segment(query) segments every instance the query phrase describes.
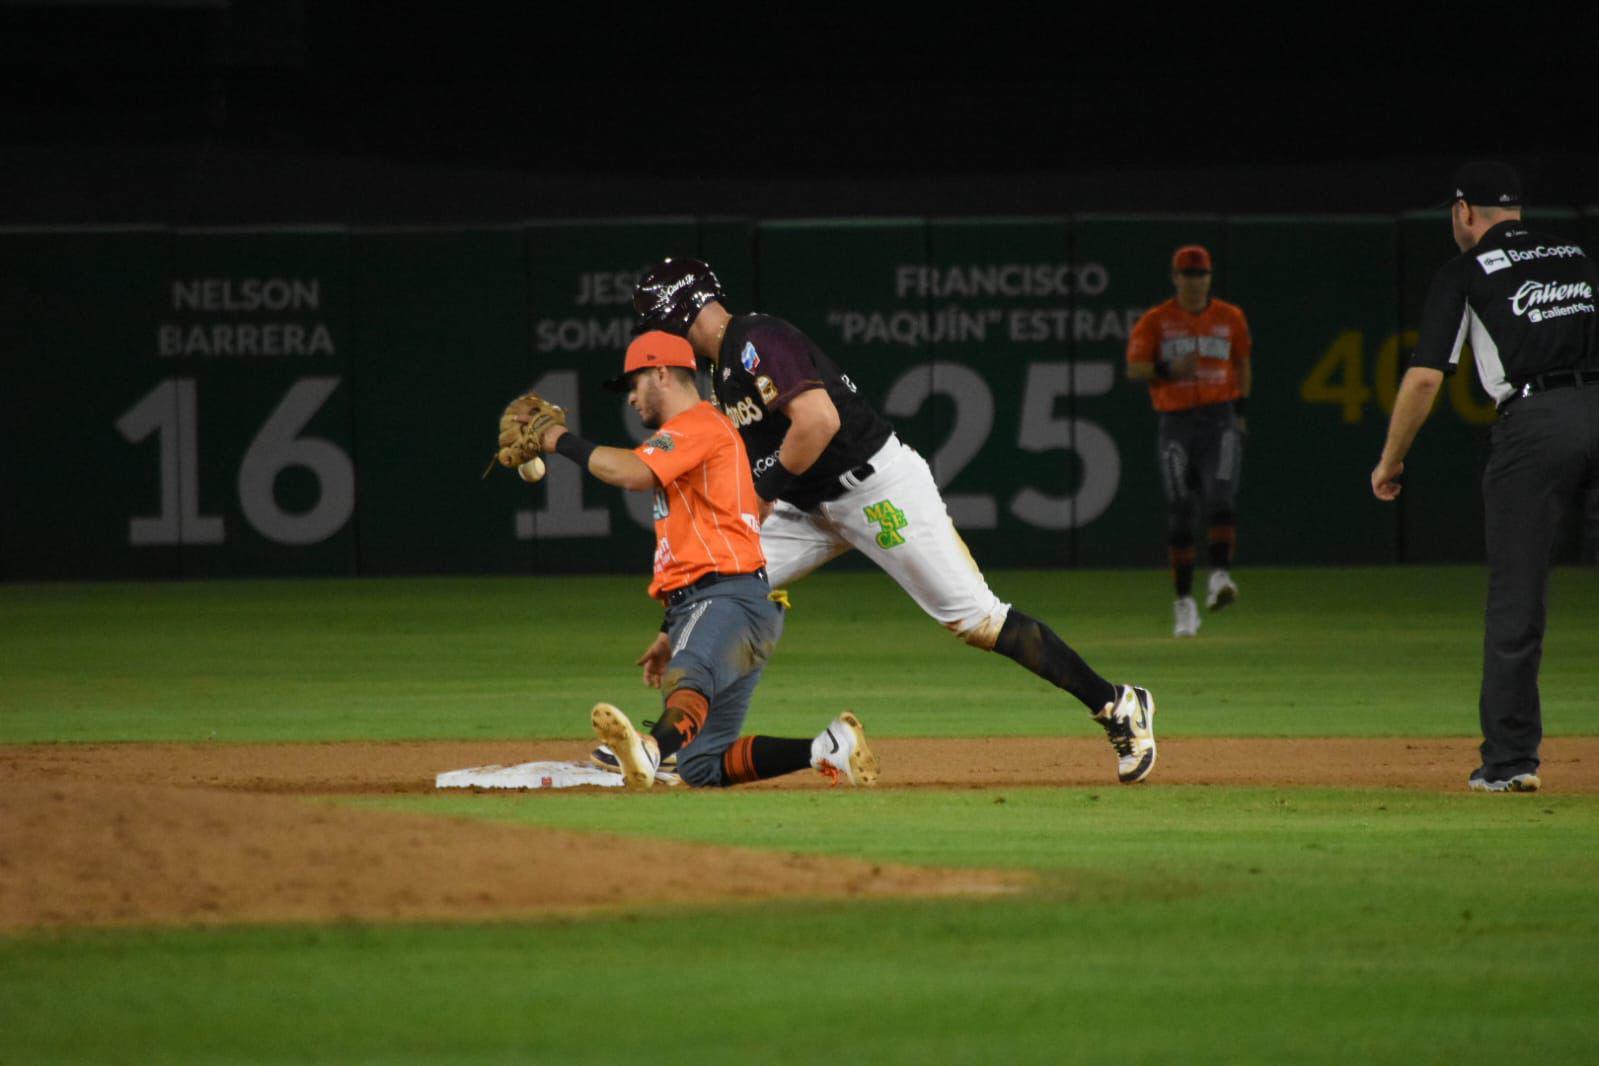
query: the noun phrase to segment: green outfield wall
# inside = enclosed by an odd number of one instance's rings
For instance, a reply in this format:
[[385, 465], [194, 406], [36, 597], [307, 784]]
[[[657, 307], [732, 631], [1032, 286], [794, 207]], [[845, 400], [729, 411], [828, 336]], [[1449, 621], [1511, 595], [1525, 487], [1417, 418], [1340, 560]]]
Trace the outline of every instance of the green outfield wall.
[[[1215, 294], [1243, 306], [1255, 334], [1255, 382], [1241, 501], [1240, 563], [1474, 562], [1482, 555], [1479, 477], [1492, 410], [1470, 373], [1450, 382], [1412, 457], [1400, 506], [1378, 505], [1366, 487], [1432, 272], [1454, 251], [1442, 212], [1398, 217], [1074, 217], [768, 221], [696, 218], [616, 219], [477, 229], [300, 229], [197, 231], [163, 228], [0, 230], [4, 355], [0, 396], [0, 570], [8, 580], [502, 572], [645, 571], [651, 554], [647, 497], [602, 487], [560, 460], [537, 488], [497, 470], [484, 481], [499, 406], [529, 385], [561, 402], [584, 434], [605, 442], [639, 440], [642, 428], [619, 398], [601, 390], [628, 339], [630, 286], [640, 270], [665, 254], [699, 254], [718, 267], [734, 308], [789, 317], [822, 345], [930, 462], [973, 554], [987, 566], [1163, 566], [1164, 525], [1147, 394], [1121, 374], [1127, 332], [1143, 309], [1169, 296], [1168, 255], [1180, 243], [1205, 242], [1217, 257]], [[1534, 221], [1594, 246], [1599, 210], [1537, 215]], [[1581, 516], [1571, 517], [1564, 553], [1576, 554]]]

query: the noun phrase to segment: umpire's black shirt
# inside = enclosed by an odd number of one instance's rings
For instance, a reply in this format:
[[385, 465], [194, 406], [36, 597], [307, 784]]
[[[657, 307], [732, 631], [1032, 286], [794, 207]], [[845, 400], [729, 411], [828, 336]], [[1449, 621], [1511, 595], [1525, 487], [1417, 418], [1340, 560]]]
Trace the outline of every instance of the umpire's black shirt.
[[1457, 367], [1463, 343], [1470, 343], [1485, 391], [1498, 403], [1504, 403], [1523, 384], [1543, 373], [1574, 370], [1599, 372], [1599, 272], [1581, 248], [1564, 239], [1529, 231], [1520, 219], [1501, 222], [1489, 229], [1476, 246], [1440, 268], [1428, 293], [1411, 365], [1452, 373]]

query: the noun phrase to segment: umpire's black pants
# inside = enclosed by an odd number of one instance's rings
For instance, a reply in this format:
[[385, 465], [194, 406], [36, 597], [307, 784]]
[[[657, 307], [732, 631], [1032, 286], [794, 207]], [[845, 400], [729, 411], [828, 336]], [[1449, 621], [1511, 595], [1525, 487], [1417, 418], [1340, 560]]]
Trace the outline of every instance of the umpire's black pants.
[[1480, 750], [1486, 778], [1494, 781], [1538, 769], [1542, 731], [1538, 679], [1546, 617], [1549, 566], [1563, 508], [1580, 500], [1582, 492], [1599, 484], [1599, 387], [1555, 389], [1511, 401], [1492, 430], [1492, 452], [1483, 477], [1489, 581], [1484, 646], [1484, 665], [1479, 708], [1483, 742]]

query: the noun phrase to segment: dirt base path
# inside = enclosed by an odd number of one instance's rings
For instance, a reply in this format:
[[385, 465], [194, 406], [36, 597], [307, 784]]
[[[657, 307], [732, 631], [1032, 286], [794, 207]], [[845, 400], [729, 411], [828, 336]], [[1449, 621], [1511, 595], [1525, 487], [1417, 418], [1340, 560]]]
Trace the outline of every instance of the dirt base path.
[[[901, 867], [851, 860], [664, 842], [337, 807], [311, 798], [319, 795], [432, 793], [435, 773], [477, 765], [582, 757], [590, 745], [569, 741], [235, 745], [124, 744], [0, 746], [0, 931], [93, 925], [422, 920], [477, 921], [630, 906], [778, 897], [916, 896], [1005, 892], [1025, 882], [1024, 875]], [[1366, 787], [1461, 791], [1476, 752], [1468, 740], [1176, 740], [1162, 741], [1159, 766], [1147, 787], [1175, 784]], [[1005, 739], [981, 740], [888, 739], [878, 743], [885, 787], [1115, 786], [1110, 752], [1100, 739]], [[1542, 774], [1555, 792], [1599, 792], [1599, 737], [1547, 741]], [[795, 775], [760, 788], [825, 788], [817, 775]]]
[[[438, 772], [481, 765], [585, 758], [593, 742], [566, 740], [467, 742], [238, 744], [61, 744], [0, 747], [0, 781], [21, 779], [185, 786], [251, 793], [305, 794], [432, 793]], [[1177, 738], [1161, 740], [1158, 765], [1148, 786], [1180, 784], [1306, 787], [1362, 787], [1460, 791], [1477, 760], [1476, 742], [1468, 739], [1381, 739]], [[872, 742], [883, 762], [882, 787], [1087, 787], [1115, 784], [1113, 755], [1101, 737], [966, 739], [883, 739]], [[1546, 740], [1541, 771], [1546, 788], [1562, 792], [1599, 792], [1599, 736]], [[817, 774], [799, 774], [747, 788], [826, 788], [828, 783]]]

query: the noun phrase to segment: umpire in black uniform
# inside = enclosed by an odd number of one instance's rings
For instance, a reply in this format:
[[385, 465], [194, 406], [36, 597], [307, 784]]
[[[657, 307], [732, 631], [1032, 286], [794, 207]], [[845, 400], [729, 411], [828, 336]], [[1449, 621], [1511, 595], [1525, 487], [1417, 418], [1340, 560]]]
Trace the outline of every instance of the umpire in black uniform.
[[1465, 165], [1457, 175], [1450, 207], [1454, 237], [1463, 254], [1443, 266], [1434, 278], [1425, 303], [1418, 343], [1396, 398], [1382, 455], [1371, 475], [1372, 492], [1383, 501], [1397, 498], [1405, 457], [1446, 374], [1456, 370], [1464, 342], [1469, 342], [1484, 389], [1496, 402], [1500, 414], [1491, 434], [1492, 451], [1483, 478], [1489, 582], [1480, 705], [1482, 766], [1469, 776], [1469, 787], [1482, 791], [1537, 791], [1541, 729], [1538, 678], [1545, 626], [1548, 572], [1561, 512], [1599, 484], [1599, 273], [1582, 249], [1566, 240], [1526, 229], [1521, 220], [1522, 191], [1518, 175], [1505, 164], [1482, 162]]

